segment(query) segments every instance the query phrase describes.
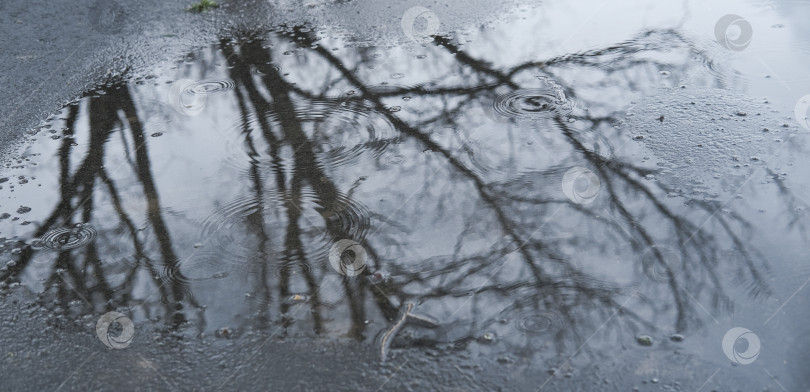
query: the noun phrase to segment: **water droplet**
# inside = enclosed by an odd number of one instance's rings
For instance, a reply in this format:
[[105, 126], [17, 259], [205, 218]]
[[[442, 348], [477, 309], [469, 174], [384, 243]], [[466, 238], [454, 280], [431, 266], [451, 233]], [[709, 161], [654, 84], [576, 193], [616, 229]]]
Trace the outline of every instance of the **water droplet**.
[[568, 115], [572, 110], [572, 104], [565, 96], [563, 89], [558, 85], [551, 81], [547, 81], [548, 86], [543, 88], [522, 89], [503, 94], [497, 97], [494, 103], [493, 109], [496, 114], [506, 118], [512, 118], [522, 120], [527, 120]]
[[215, 80], [211, 81], [201, 81], [188, 85], [183, 92], [187, 94], [193, 94], [204, 95], [221, 93], [233, 90], [235, 87], [235, 83], [231, 80]]
[[58, 228], [50, 231], [43, 235], [41, 239], [45, 247], [56, 250], [71, 249], [82, 246], [92, 241], [96, 238], [97, 234], [96, 230], [90, 225], [80, 223], [71, 228]]

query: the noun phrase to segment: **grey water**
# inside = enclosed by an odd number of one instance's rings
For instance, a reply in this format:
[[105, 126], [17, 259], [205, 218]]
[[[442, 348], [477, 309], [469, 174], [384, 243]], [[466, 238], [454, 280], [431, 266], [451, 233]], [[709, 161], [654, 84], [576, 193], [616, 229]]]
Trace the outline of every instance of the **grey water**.
[[[423, 33], [443, 17], [438, 7], [399, 37], [371, 45], [329, 25], [302, 24], [231, 31], [212, 42], [144, 70], [105, 79], [25, 133], [0, 170], [0, 286], [8, 347], [2, 367], [6, 374], [44, 371], [43, 385], [51, 388], [258, 389], [283, 385], [301, 389], [580, 390], [809, 390], [808, 238], [810, 80], [804, 75], [810, 51], [805, 19], [810, 2], [615, 5], [609, 10], [559, 2], [518, 6], [491, 22]], [[77, 349], [92, 364], [77, 367], [42, 348], [54, 335], [64, 356]], [[14, 329], [41, 322], [43, 330], [12, 343]], [[273, 373], [272, 380], [256, 383], [243, 376]], [[137, 377], [111, 377], [135, 370]]]

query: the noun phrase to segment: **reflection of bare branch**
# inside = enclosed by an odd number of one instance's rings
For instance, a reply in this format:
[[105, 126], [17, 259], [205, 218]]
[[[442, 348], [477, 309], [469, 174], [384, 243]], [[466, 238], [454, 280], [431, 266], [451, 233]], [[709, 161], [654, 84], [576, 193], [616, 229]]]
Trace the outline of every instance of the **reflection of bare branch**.
[[[400, 133], [383, 145], [413, 144], [420, 151], [430, 151], [431, 162], [453, 179], [449, 184], [434, 184], [430, 167], [425, 168], [425, 186], [419, 189], [390, 189], [391, 193], [423, 206], [403, 205], [403, 214], [416, 215], [425, 204], [438, 212], [433, 222], [442, 223], [444, 206], [455, 201], [452, 189], [435, 198], [429, 191], [444, 185], [462, 187], [473, 211], [461, 218], [460, 231], [444, 233], [453, 251], [396, 261], [387, 251], [405, 247], [398, 237], [416, 230], [392, 219], [388, 210], [368, 213], [375, 223], [374, 237], [356, 238], [370, 254], [368, 268], [362, 276], [342, 281], [350, 323], [347, 335], [362, 340], [375, 313], [394, 321], [401, 303], [420, 300], [459, 308], [469, 306], [469, 315], [446, 320], [447, 327], [463, 324], [469, 339], [498, 323], [487, 308], [497, 304], [500, 314], [553, 311], [570, 326], [605, 321], [652, 328], [656, 325], [640, 314], [673, 318], [675, 330], [685, 330], [696, 317], [690, 297], [710, 297], [716, 309], [731, 304], [718, 272], [718, 254], [723, 239], [731, 243], [742, 257], [737, 271], [753, 283], [753, 295], [769, 293], [758, 264], [760, 255], [746, 243], [744, 218], [733, 213], [713, 217], [709, 225], [694, 223], [664, 199], [669, 190], [663, 183], [642, 180], [654, 170], [601, 153], [586, 143], [582, 128], [596, 133], [616, 123], [620, 113], [607, 102], [588, 102], [589, 106], [606, 108], [598, 115], [576, 112], [577, 128], [561, 117], [546, 118], [544, 136], [563, 145], [560, 162], [575, 162], [596, 172], [606, 197], [588, 206], [530, 187], [535, 182], [557, 182], [563, 164], [549, 164], [548, 170], [491, 179], [464, 161], [476, 153], [471, 150], [458, 151], [427, 131], [464, 124], [469, 113], [493, 102], [499, 91], [525, 89], [523, 71], [546, 76], [560, 75], [563, 68], [574, 66], [603, 71], [605, 79], [593, 83], [592, 88], [605, 88], [613, 78], [621, 78], [625, 86], [646, 85], [649, 70], [666, 64], [638, 57], [649, 51], [665, 51], [675, 45], [688, 60], [681, 65], [685, 70], [697, 55], [710, 67], [714, 66], [694, 44], [673, 31], [649, 32], [627, 42], [582, 53], [498, 68], [457, 48], [448, 38], [436, 37], [434, 50], [454, 53], [452, 70], [467, 77], [456, 85], [379, 88], [368, 84], [362, 77], [362, 65], [372, 57], [367, 51], [356, 50], [357, 65], [317, 44], [315, 36], [304, 29], [293, 28], [292, 38], [329, 71], [311, 89], [296, 85], [271, 66], [274, 53], [258, 40], [242, 42], [236, 47], [223, 40], [218, 46], [236, 87], [231, 93], [239, 112], [241, 149], [246, 153], [248, 199], [260, 207], [238, 217], [236, 224], [244, 226], [251, 248], [243, 269], [257, 271], [250, 280], [260, 300], [256, 328], [270, 326], [277, 301], [282, 326], [290, 327], [298, 316], [294, 309], [308, 307], [315, 334], [329, 332], [326, 302], [319, 287], [324, 261], [308, 247], [317, 234], [332, 240], [352, 238], [351, 229], [331, 218], [344, 207], [342, 199], [364, 193], [359, 179], [342, 185], [320, 159], [318, 147], [340, 133], [362, 130], [332, 129], [320, 122], [312, 133], [301, 115], [302, 103], [328, 101], [354, 111], [375, 111]], [[170, 231], [171, 217], [164, 217], [145, 130], [128, 89], [122, 88], [103, 96], [90, 99], [90, 147], [72, 176], [69, 165], [73, 152], [67, 138], [60, 148], [60, 202], [36, 233], [40, 235], [81, 211], [83, 222], [92, 219], [94, 195], [107, 194], [119, 225], [130, 238], [135, 264], [120, 278], [105, 268], [102, 243], [59, 253], [47, 285], [57, 285], [57, 297], [67, 300], [74, 297], [59, 280], [65, 279], [80, 296], [109, 305], [131, 299], [139, 267], [147, 270], [164, 303], [166, 313], [176, 326], [186, 319], [178, 309], [185, 300], [194, 303], [193, 286], [183, 274], [173, 240], [180, 236]], [[545, 235], [559, 228], [566, 219], [582, 219], [587, 227], [572, 235], [591, 249], [608, 249], [626, 243], [634, 269], [647, 274], [662, 270], [663, 282], [639, 281], [635, 296], [646, 311], [634, 311], [622, 306], [629, 287], [609, 283], [565, 251], [566, 240]], [[110, 135], [118, 124], [131, 131], [121, 134], [124, 154], [141, 185], [137, 195], [121, 194], [103, 164], [105, 147], [112, 143]], [[124, 204], [129, 196], [145, 200], [148, 224], [154, 232], [160, 262], [156, 264]], [[414, 122], [389, 110], [388, 99], [406, 94], [436, 103]], [[3, 280], [19, 275], [34, 255], [29, 247], [21, 257], [21, 262], [0, 276]], [[680, 256], [679, 265], [669, 264], [661, 247], [674, 242]], [[305, 305], [287, 302], [302, 281], [310, 302]], [[340, 82], [359, 93], [335, 99], [331, 87]], [[284, 226], [271, 222], [263, 207], [274, 202]], [[468, 247], [467, 241], [482, 229], [488, 246]], [[558, 330], [553, 339], [561, 347], [576, 328]], [[711, 215], [718, 209], [717, 203], [695, 202], [693, 206]], [[394, 277], [369, 282], [369, 276], [386, 268]], [[308, 197], [314, 200], [317, 222], [309, 222]], [[72, 106], [68, 118], [69, 130], [76, 125], [78, 109]], [[374, 140], [359, 142], [362, 147], [374, 146]], [[512, 155], [499, 163], [511, 166]], [[569, 87], [566, 96], [577, 97]]]

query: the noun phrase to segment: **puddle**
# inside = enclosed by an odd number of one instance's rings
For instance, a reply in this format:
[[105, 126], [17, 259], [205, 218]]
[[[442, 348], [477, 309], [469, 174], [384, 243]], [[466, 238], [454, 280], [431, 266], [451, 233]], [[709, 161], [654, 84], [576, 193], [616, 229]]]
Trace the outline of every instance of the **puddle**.
[[[753, 315], [773, 313], [788, 293], [777, 278], [790, 278], [795, 289], [810, 271], [794, 263], [805, 237], [808, 179], [797, 166], [807, 159], [807, 134], [783, 108], [725, 89], [737, 76], [723, 60], [711, 57], [705, 46], [670, 30], [643, 33], [608, 50], [595, 49], [542, 62], [520, 61], [501, 66], [468, 50], [455, 38], [437, 36], [431, 45], [385, 48], [355, 47], [300, 28], [222, 40], [143, 76], [103, 85], [60, 110], [29, 135], [27, 143], [0, 172], [0, 279], [4, 291], [23, 286], [37, 293], [37, 302], [67, 319], [93, 325], [85, 316], [117, 310], [138, 324], [154, 320], [180, 335], [237, 341], [256, 330], [287, 338], [354, 339], [390, 360], [409, 348], [554, 363], [585, 346], [597, 358], [662, 345], [726, 365], [713, 349], [727, 330]], [[771, 339], [769, 350], [787, 350], [787, 340]], [[764, 340], [792, 327], [774, 325]], [[646, 364], [638, 364], [645, 376], [656, 373]]]

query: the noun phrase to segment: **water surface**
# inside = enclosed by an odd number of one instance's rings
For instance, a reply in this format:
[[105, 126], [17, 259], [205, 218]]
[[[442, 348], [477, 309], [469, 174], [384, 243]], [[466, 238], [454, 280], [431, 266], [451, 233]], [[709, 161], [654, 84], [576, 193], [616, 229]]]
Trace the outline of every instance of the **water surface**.
[[[371, 361], [399, 363], [408, 350], [436, 357], [495, 358], [516, 377], [543, 373], [538, 389], [560, 383], [587, 366], [626, 358], [631, 385], [689, 382], [718, 387], [712, 377], [738, 378], [761, 388], [806, 390], [807, 297], [798, 291], [810, 278], [806, 255], [808, 130], [793, 117], [794, 91], [783, 90], [779, 80], [741, 70], [735, 61], [758, 52], [733, 52], [686, 29], [645, 27], [609, 44], [587, 44], [567, 53], [547, 55], [556, 45], [534, 50], [532, 38], [519, 32], [548, 10], [523, 10], [494, 27], [436, 35], [425, 43], [406, 43], [392, 47], [357, 45], [309, 26], [294, 26], [271, 32], [249, 31], [226, 37], [149, 73], [106, 82], [45, 120], [0, 174], [0, 279], [5, 290], [29, 288], [58, 324], [76, 321], [91, 331], [101, 313], [118, 310], [139, 325], [158, 323], [175, 337], [232, 342], [260, 333], [276, 339], [351, 340]], [[763, 346], [755, 363], [733, 367], [721, 348], [722, 337], [734, 326], [755, 331]], [[418, 317], [405, 317], [409, 303]], [[790, 60], [807, 55], [780, 53]]]

